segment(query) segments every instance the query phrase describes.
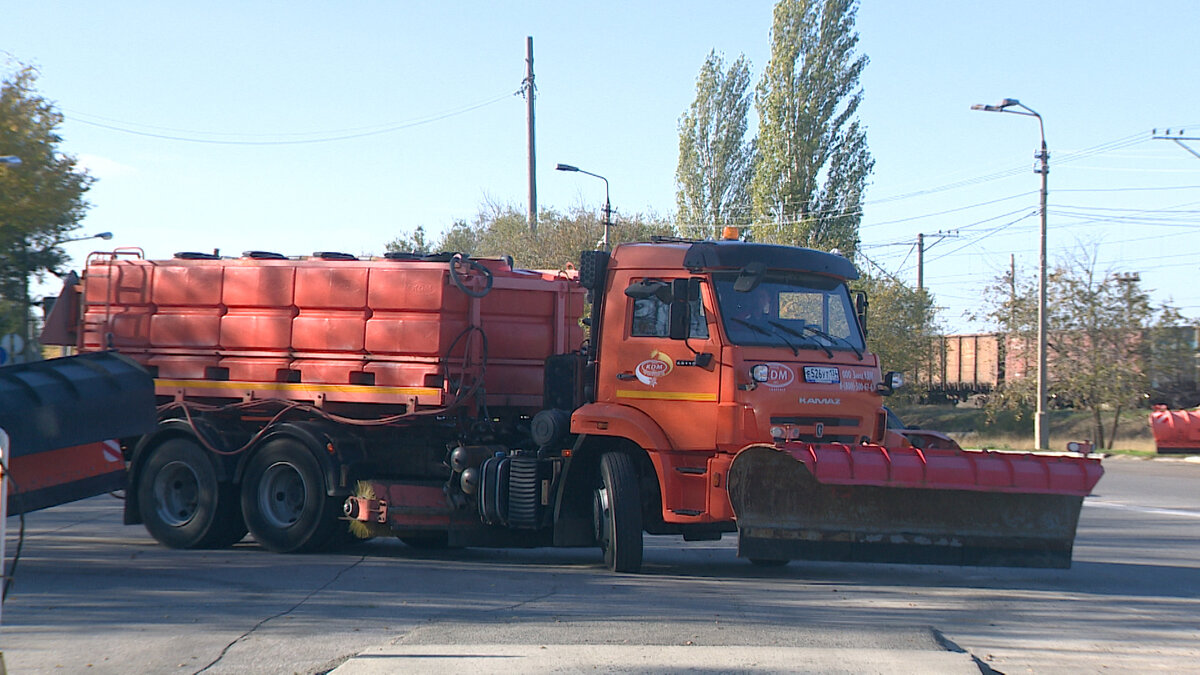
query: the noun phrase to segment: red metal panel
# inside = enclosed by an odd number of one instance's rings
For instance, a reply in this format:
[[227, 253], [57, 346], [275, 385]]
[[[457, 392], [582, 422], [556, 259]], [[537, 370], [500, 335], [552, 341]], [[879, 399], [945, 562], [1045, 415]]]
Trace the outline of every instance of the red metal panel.
[[82, 338], [84, 348], [99, 350], [115, 347], [148, 347], [150, 343], [150, 318], [155, 308], [149, 306], [89, 306], [84, 317], [84, 328]]
[[373, 362], [365, 364], [362, 370], [375, 375], [375, 384], [379, 386], [402, 387], [441, 387], [440, 378], [440, 368], [436, 362], [407, 363], [391, 362]]
[[294, 263], [287, 261], [270, 261], [243, 260], [233, 261], [225, 268], [224, 285], [222, 291], [222, 302], [229, 307], [249, 307], [282, 308], [294, 305], [295, 270]]
[[818, 482], [830, 484], [1020, 493], [1057, 494], [1084, 496], [1090, 493], [1103, 472], [1098, 458], [1039, 455], [1028, 453], [1002, 453], [990, 451], [923, 451], [917, 448], [885, 448], [873, 445], [848, 446], [839, 444], [819, 445], [788, 443], [781, 446], [784, 451], [805, 464]]
[[148, 356], [141, 355], [135, 356], [140, 360], [144, 359], [146, 363], [157, 369], [157, 378], [202, 379], [206, 377], [206, 368], [219, 366], [220, 360], [216, 355], [186, 355], [152, 354]]
[[222, 348], [229, 349], [286, 351], [291, 348], [292, 324], [297, 311], [294, 307], [287, 306], [280, 308], [254, 307], [230, 307], [220, 321], [220, 343]]
[[368, 281], [368, 304], [375, 310], [442, 312], [446, 314], [465, 314], [468, 306], [467, 297], [456, 289], [451, 289], [447, 280], [447, 268], [444, 264], [389, 261], [371, 269]]
[[146, 261], [136, 260], [122, 260], [113, 262], [99, 261], [88, 267], [84, 298], [85, 304], [94, 305], [146, 305], [150, 303], [150, 278], [152, 271], [152, 264]]
[[296, 268], [295, 289], [295, 304], [302, 308], [321, 308], [345, 310], [361, 310], [367, 308], [367, 284], [368, 268], [359, 263], [310, 261]]
[[156, 312], [150, 318], [150, 344], [156, 347], [205, 348], [213, 349], [218, 348], [221, 322], [221, 309], [217, 307], [173, 307], [159, 306]]
[[222, 290], [223, 267], [208, 261], [170, 261], [155, 264], [150, 295], [153, 303], [159, 305], [170, 305], [194, 307], [199, 306], [216, 307], [221, 304]]
[[290, 358], [274, 357], [230, 357], [221, 359], [219, 363], [220, 367], [227, 369], [229, 380], [244, 382], [280, 382], [279, 371], [292, 368], [292, 362]]
[[[426, 312], [377, 311], [366, 321], [364, 343], [366, 351], [380, 355], [406, 355], [430, 357], [441, 357], [447, 354], [454, 340], [467, 329], [466, 315], [442, 314]], [[459, 340], [455, 353], [462, 354], [463, 340]], [[491, 336], [489, 332], [489, 349]]]
[[364, 310], [311, 310], [302, 308], [292, 322], [292, 346], [296, 351], [317, 352], [360, 352], [364, 350], [366, 321], [369, 314]]
[[364, 365], [362, 361], [352, 360], [337, 360], [324, 358], [322, 359], [298, 359], [292, 362], [291, 368], [300, 371], [300, 380], [304, 383], [340, 384], [351, 384], [351, 373], [362, 372]]

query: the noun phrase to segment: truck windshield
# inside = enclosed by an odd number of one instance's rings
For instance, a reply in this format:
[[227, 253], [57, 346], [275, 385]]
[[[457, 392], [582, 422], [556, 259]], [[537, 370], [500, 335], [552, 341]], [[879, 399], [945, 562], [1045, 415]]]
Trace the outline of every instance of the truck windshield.
[[799, 349], [819, 349], [831, 354], [832, 350], [850, 350], [861, 355], [864, 345], [848, 290], [844, 283], [836, 279], [806, 273], [767, 271], [750, 291], [738, 291], [734, 288], [738, 272], [714, 273], [714, 285], [726, 335], [736, 345], [786, 346], [798, 354]]

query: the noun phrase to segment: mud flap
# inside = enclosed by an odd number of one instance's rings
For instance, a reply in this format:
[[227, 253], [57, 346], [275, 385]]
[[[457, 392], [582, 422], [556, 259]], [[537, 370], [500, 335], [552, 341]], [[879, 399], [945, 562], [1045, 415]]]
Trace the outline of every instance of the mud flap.
[[8, 514], [17, 514], [53, 506], [123, 488], [126, 481], [124, 459], [116, 439], [148, 433], [157, 426], [153, 379], [137, 363], [114, 352], [97, 352], [0, 368], [0, 426], [10, 436], [10, 456], [5, 457], [13, 489], [9, 497]]
[[[960, 481], [926, 480], [927, 488], [904, 481], [847, 476], [834, 483], [817, 480], [820, 470], [815, 468], [820, 452], [790, 453], [766, 446], [747, 448], [736, 457], [729, 471], [728, 487], [739, 530], [739, 556], [767, 560], [799, 559], [865, 562], [1069, 568], [1082, 498], [1095, 482], [1091, 477], [1085, 491], [1048, 485], [1022, 492], [1019, 484], [1005, 487]], [[1099, 464], [1082, 468], [1099, 479]], [[1019, 476], [1024, 466], [1009, 467], [1010, 473]], [[927, 467], [938, 459], [921, 456]]]

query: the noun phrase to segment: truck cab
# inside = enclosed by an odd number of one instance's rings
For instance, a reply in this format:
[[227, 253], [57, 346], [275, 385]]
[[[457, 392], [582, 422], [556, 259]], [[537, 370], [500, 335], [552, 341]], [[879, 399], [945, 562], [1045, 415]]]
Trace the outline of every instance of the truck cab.
[[846, 283], [858, 276], [851, 262], [839, 255], [807, 249], [737, 241], [668, 241], [619, 245], [605, 260], [605, 282], [597, 285], [593, 332], [595, 401], [580, 406], [572, 416], [571, 432], [582, 437], [626, 438], [644, 450], [658, 484], [641, 487], [660, 494], [661, 514], [653, 514], [646, 526], [702, 538], [704, 532], [735, 529], [724, 481], [731, 459], [746, 446], [787, 441], [853, 444], [882, 441], [886, 426], [878, 359], [866, 350], [864, 328], [865, 297], [852, 295]]

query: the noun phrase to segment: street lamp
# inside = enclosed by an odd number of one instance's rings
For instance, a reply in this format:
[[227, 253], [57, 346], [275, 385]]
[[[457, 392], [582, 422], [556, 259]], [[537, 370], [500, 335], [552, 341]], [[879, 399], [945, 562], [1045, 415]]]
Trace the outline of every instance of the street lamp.
[[1041, 163], [1033, 170], [1041, 175], [1040, 210], [1040, 246], [1037, 347], [1038, 370], [1037, 379], [1037, 404], [1035, 418], [1035, 439], [1038, 451], [1049, 449], [1049, 428], [1046, 420], [1047, 384], [1047, 179], [1049, 170], [1048, 163], [1049, 155], [1045, 139], [1043, 119], [1037, 112], [1014, 99], [1006, 98], [997, 105], [987, 105], [979, 104], [971, 106], [972, 110], [1009, 113], [1037, 118], [1041, 137], [1041, 149], [1034, 157]]
[[114, 237], [111, 232], [101, 232], [96, 234], [80, 237], [66, 239], [58, 242], [59, 245], [73, 242], [89, 240], [93, 239], [110, 240]]
[[606, 197], [604, 207], [604, 229], [602, 243], [604, 250], [610, 250], [609, 236], [611, 224], [611, 207], [609, 199], [609, 183], [607, 179], [600, 175], [586, 171], [574, 166], [561, 163], [556, 164], [556, 170], [561, 171], [581, 173], [598, 178], [604, 181], [606, 189]]

